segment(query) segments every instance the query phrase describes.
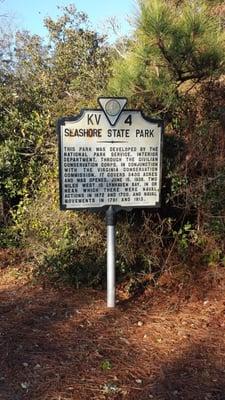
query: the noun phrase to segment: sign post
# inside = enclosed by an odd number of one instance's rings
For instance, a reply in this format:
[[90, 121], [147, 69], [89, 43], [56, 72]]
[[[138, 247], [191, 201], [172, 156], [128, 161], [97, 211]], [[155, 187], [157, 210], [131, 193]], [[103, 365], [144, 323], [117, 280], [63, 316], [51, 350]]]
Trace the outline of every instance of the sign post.
[[107, 230], [107, 308], [111, 308], [115, 307], [115, 270], [116, 250], [116, 237], [115, 233], [116, 219], [116, 215], [115, 211], [111, 205], [106, 212]]
[[160, 206], [161, 171], [162, 157], [162, 136], [163, 124], [161, 120], [148, 118], [139, 110], [124, 109], [128, 100], [124, 98], [103, 98], [99, 98], [100, 109], [84, 109], [79, 116], [62, 118], [58, 121], [60, 188], [60, 206], [62, 210], [106, 210], [107, 230], [107, 307], [115, 307], [115, 223], [116, 213], [122, 209], [130, 210], [134, 208], [156, 208]]

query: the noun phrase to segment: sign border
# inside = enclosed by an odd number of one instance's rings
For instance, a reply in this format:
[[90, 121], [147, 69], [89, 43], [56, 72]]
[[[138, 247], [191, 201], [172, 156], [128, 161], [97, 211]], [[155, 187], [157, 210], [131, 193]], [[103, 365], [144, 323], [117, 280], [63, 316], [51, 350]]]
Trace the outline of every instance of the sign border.
[[[58, 158], [59, 172], [58, 176], [59, 180], [60, 202], [60, 210], [65, 211], [82, 211], [101, 212], [106, 210], [111, 205], [105, 205], [98, 207], [87, 207], [69, 208], [65, 206], [62, 202], [62, 168], [61, 149], [62, 151], [61, 142], [61, 126], [65, 125], [65, 122], [73, 121], [77, 121], [82, 118], [83, 114], [86, 112], [97, 112], [101, 111], [105, 114], [103, 109], [82, 108], [79, 114], [74, 116], [60, 117], [62, 118], [57, 119], [56, 128], [58, 140]], [[162, 159], [163, 149], [164, 127], [164, 120], [162, 119], [149, 117], [144, 114], [142, 110], [136, 109], [123, 109], [120, 115], [122, 115], [123, 111], [130, 112], [140, 112], [143, 119], [147, 120], [146, 121], [154, 123], [161, 127], [160, 154], [161, 155], [160, 160], [159, 183], [159, 187], [161, 190], [162, 180]], [[160, 189], [159, 197], [159, 201], [155, 205], [147, 206], [127, 206], [113, 205], [113, 208], [116, 212], [121, 210], [130, 211], [133, 209], [156, 209], [160, 208], [161, 204], [161, 191]], [[115, 97], [108, 97], [108, 99], [118, 99]], [[122, 96], [117, 98], [123, 98]], [[113, 125], [109, 122], [112, 127]]]

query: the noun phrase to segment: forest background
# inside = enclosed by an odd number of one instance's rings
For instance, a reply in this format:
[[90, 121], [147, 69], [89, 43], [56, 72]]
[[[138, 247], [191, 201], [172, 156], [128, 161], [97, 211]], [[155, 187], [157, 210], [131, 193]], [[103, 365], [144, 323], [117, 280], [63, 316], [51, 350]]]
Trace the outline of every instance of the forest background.
[[78, 114], [81, 108], [96, 108], [98, 96], [126, 96], [130, 107], [143, 109], [145, 115], [164, 118], [165, 124], [163, 163], [162, 202], [161, 208], [152, 212], [145, 210], [119, 213], [117, 228], [117, 279], [126, 283], [127, 290], [131, 292], [149, 285], [157, 286], [161, 279], [173, 275], [180, 283], [184, 282], [201, 270], [213, 278], [218, 277], [220, 269], [225, 267], [225, 89], [225, 8], [223, 1], [159, 0], [139, 0], [139, 13], [136, 17], [134, 34], [130, 37], [122, 37], [114, 44], [109, 44], [106, 37], [100, 35], [90, 26], [87, 15], [72, 5], [65, 7], [57, 20], [48, 17], [43, 21], [48, 30], [48, 40], [24, 31], [14, 34], [1, 30], [0, 48], [0, 247], [18, 250], [27, 264], [32, 278], [69, 283], [77, 287], [86, 286], [102, 287], [105, 283], [106, 246], [105, 241], [105, 217], [103, 213], [75, 212], [63, 212], [59, 210], [57, 140], [55, 127], [58, 117]]

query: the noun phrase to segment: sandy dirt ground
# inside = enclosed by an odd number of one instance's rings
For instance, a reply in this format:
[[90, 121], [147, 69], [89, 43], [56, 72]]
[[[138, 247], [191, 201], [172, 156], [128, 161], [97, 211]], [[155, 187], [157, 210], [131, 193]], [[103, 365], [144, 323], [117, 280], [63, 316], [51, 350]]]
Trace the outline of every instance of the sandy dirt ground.
[[225, 400], [225, 274], [223, 269], [216, 281], [205, 280], [203, 275], [193, 280], [192, 285], [161, 284], [158, 288], [153, 288], [134, 298], [126, 298], [119, 288], [117, 294], [118, 302], [115, 310], [107, 310], [105, 300], [105, 291], [75, 290], [68, 288], [55, 288], [32, 284], [16, 268], [9, 267], [1, 269], [0, 276], [0, 400], [99, 400], [108, 399], [145, 400], [149, 399], [162, 400]]

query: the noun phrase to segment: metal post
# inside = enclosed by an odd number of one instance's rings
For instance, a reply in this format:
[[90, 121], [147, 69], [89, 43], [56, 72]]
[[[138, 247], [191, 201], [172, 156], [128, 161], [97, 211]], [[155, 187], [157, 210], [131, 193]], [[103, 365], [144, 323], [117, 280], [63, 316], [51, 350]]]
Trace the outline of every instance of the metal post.
[[115, 257], [116, 259], [115, 242], [116, 242], [115, 235], [116, 215], [115, 211], [111, 205], [106, 212], [107, 228], [107, 308], [111, 308], [115, 307]]

